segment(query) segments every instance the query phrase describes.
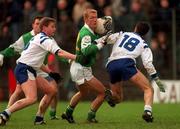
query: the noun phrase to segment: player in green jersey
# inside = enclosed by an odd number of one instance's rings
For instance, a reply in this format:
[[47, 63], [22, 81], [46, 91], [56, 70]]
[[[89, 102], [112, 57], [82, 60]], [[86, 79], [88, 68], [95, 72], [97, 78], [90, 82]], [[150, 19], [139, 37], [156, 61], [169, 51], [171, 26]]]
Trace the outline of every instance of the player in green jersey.
[[72, 62], [70, 70], [72, 79], [76, 84], [78, 87], [79, 92], [76, 93], [72, 98], [66, 110], [62, 115], [62, 119], [66, 119], [69, 123], [73, 123], [75, 122], [73, 118], [73, 112], [74, 110], [81, 98], [87, 95], [89, 91], [93, 91], [98, 94], [97, 95], [93, 102], [91, 104], [87, 119], [88, 122], [96, 123], [98, 122], [95, 117], [96, 117], [96, 113], [99, 108], [103, 102], [104, 101], [105, 93], [105, 88], [103, 84], [95, 77], [93, 76], [91, 66], [95, 63], [96, 57], [97, 52], [102, 48], [104, 44], [100, 43], [96, 44], [98, 45], [93, 44], [94, 41], [99, 38], [97, 34], [96, 35], [95, 30], [97, 23], [97, 11], [93, 9], [87, 9], [84, 13], [83, 17], [84, 19], [85, 24], [84, 25], [79, 32], [76, 43], [76, 55], [84, 55], [87, 59], [86, 63], [85, 64], [81, 63], [78, 63], [74, 61]]

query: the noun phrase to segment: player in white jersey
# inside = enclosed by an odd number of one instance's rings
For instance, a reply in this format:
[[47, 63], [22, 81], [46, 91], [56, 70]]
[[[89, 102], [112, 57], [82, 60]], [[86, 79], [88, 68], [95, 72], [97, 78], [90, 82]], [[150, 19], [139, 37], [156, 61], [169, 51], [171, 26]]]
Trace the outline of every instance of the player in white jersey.
[[74, 55], [63, 50], [57, 45], [56, 41], [49, 37], [53, 36], [56, 30], [55, 21], [53, 18], [44, 17], [41, 21], [40, 26], [41, 33], [37, 34], [34, 38], [31, 39], [29, 44], [26, 48], [22, 53], [20, 58], [17, 61], [17, 65], [15, 69], [15, 74], [16, 78], [22, 89], [26, 97], [17, 101], [12, 105], [10, 106], [0, 114], [0, 125], [5, 125], [12, 113], [19, 110], [24, 108], [36, 102], [37, 98], [37, 85], [35, 80], [36, 78], [36, 73], [39, 68], [44, 68], [43, 63], [45, 57], [48, 52], [48, 51], [54, 54], [57, 54], [58, 56], [74, 60], [76, 59], [76, 55]]
[[[48, 106], [47, 102], [51, 99], [52, 96], [54, 96], [52, 101], [50, 105], [50, 115], [51, 119], [57, 119], [56, 115], [57, 97], [57, 92], [58, 90], [56, 80], [58, 83], [58, 77], [60, 80], [60, 75], [57, 73], [53, 73], [49, 71], [50, 73], [48, 74], [42, 71], [43, 70], [38, 70], [37, 72], [37, 76], [36, 80], [38, 84], [38, 89], [40, 89], [45, 94], [43, 98], [41, 99], [34, 123], [35, 124], [43, 124], [44, 122], [43, 117], [42, 117], [45, 112], [46, 106]], [[44, 17], [38, 16], [36, 16], [33, 21], [32, 24], [32, 26], [33, 30], [29, 32], [24, 34], [14, 43], [4, 50], [0, 52], [0, 57], [3, 57], [1, 58], [0, 59], [0, 65], [4, 64], [3, 63], [3, 58], [6, 57], [12, 57], [16, 55], [18, 52], [19, 56], [24, 49], [24, 48], [29, 42], [31, 38], [38, 34], [40, 30], [39, 28], [40, 20]], [[10, 97], [9, 100], [7, 107], [11, 106], [13, 104], [19, 99], [20, 99], [23, 93], [21, 86], [17, 83], [16, 89]]]
[[144, 112], [142, 116], [145, 121], [148, 122], [153, 122], [152, 110], [153, 96], [153, 88], [148, 80], [137, 68], [135, 59], [140, 56], [141, 56], [143, 64], [151, 78], [155, 80], [160, 89], [160, 91], [165, 92], [165, 90], [163, 86], [152, 63], [153, 62], [153, 58], [151, 50], [143, 39], [143, 36], [149, 31], [149, 27], [147, 23], [143, 22], [139, 22], [136, 26], [134, 32], [130, 32], [118, 33], [112, 35], [108, 38], [112, 38], [111, 41], [115, 41], [112, 50], [112, 52], [108, 60], [107, 66], [106, 67], [110, 77], [111, 83], [110, 85], [112, 93], [112, 97], [111, 99], [116, 103], [118, 103], [122, 101], [123, 97], [122, 81], [126, 81], [129, 80], [139, 87], [144, 93], [144, 102], [145, 100]]

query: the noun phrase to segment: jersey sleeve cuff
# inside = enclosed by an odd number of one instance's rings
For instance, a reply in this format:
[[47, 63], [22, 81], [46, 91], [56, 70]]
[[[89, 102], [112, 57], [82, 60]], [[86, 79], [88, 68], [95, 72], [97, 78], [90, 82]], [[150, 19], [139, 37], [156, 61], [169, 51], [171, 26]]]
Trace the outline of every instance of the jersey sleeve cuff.
[[103, 43], [99, 43], [96, 45], [99, 50], [101, 50], [103, 48], [104, 44]]
[[55, 55], [58, 55], [58, 53], [60, 50], [59, 48], [55, 53]]
[[158, 78], [158, 74], [156, 73], [151, 75], [151, 79], [155, 80], [156, 79]]

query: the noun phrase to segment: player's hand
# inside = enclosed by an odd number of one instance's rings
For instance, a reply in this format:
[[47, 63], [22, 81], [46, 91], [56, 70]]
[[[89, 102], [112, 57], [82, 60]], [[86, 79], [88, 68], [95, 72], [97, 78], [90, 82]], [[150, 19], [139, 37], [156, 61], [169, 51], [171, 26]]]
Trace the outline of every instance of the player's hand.
[[82, 55], [77, 55], [75, 61], [81, 64], [81, 65], [86, 66], [89, 62], [89, 60], [86, 56]]
[[95, 40], [93, 43], [96, 44], [101, 44], [106, 45], [108, 41], [109, 35], [110, 37], [113, 33], [112, 34], [112, 30], [111, 30], [107, 32], [105, 36], [104, 34], [104, 36], [100, 38]]
[[0, 66], [4, 65], [3, 64], [3, 59], [4, 57], [1, 53], [0, 56]]
[[58, 83], [63, 79], [61, 75], [58, 73], [54, 72], [50, 72], [49, 75], [51, 77], [57, 82], [55, 83]]
[[154, 80], [159, 88], [160, 90], [160, 92], [165, 92], [165, 86], [159, 78], [158, 77], [154, 79]]
[[107, 43], [107, 41], [109, 37], [112, 33], [112, 30], [111, 30], [109, 31], [108, 31], [105, 37], [104, 42], [103, 44], [106, 45]]

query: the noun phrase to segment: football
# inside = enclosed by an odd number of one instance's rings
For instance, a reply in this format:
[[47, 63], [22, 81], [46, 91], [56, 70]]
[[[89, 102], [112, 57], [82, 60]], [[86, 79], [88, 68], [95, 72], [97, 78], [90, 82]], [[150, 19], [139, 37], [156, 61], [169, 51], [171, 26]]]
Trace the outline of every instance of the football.
[[97, 25], [95, 31], [97, 34], [103, 35], [107, 33], [108, 31], [112, 30], [112, 17], [110, 16], [103, 16], [105, 17], [98, 18], [97, 21]]

